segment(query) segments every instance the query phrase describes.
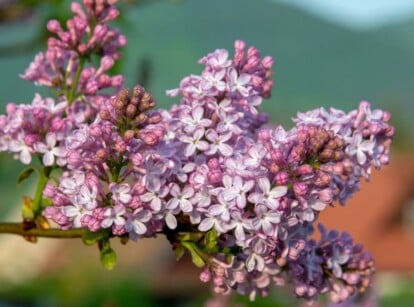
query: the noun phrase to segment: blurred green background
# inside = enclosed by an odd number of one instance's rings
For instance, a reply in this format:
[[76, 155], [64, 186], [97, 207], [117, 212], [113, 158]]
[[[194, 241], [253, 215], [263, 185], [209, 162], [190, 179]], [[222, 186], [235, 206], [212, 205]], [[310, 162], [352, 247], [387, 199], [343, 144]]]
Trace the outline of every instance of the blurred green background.
[[[276, 82], [272, 98], [264, 103], [262, 110], [268, 112], [271, 122], [291, 126], [291, 119], [299, 111], [305, 111], [322, 106], [351, 110], [362, 100], [369, 100], [375, 108], [384, 108], [393, 114], [392, 122], [397, 128], [395, 152], [412, 152], [414, 131], [412, 121], [414, 114], [414, 5], [391, 16], [370, 24], [361, 23], [361, 18], [353, 20], [352, 10], [348, 15], [335, 15], [342, 10], [327, 10], [326, 1], [310, 1], [303, 7], [302, 1], [242, 0], [142, 0], [121, 1], [122, 18], [116, 24], [129, 39], [119, 69], [126, 75], [127, 87], [141, 82], [152, 92], [160, 107], [167, 108], [178, 101], [165, 97], [165, 90], [177, 87], [182, 78], [190, 73], [198, 74], [202, 68], [197, 63], [198, 59], [217, 48], [232, 49], [234, 40], [241, 39], [259, 48], [263, 55], [272, 55], [276, 61], [274, 78]], [[99, 265], [97, 251], [78, 242], [59, 244], [48, 241], [33, 246], [19, 238], [12, 238], [2, 235], [0, 239], [0, 264], [6, 268], [0, 270], [0, 306], [198, 306], [208, 297], [207, 286], [198, 282], [197, 270], [188, 268], [187, 263], [177, 268], [167, 242], [161, 239], [153, 243], [140, 243], [117, 247], [121, 251], [119, 267], [112, 272], [104, 272]], [[69, 16], [68, 1], [62, 0], [36, 1], [32, 0], [18, 1], [0, 1], [0, 102], [3, 113], [7, 102], [29, 103], [35, 92], [49, 93], [17, 77], [27, 67], [37, 52], [45, 50], [45, 24], [50, 17], [63, 19]], [[0, 157], [0, 217], [4, 220], [16, 217], [15, 209], [23, 193], [30, 193], [32, 182], [16, 187], [15, 179], [22, 166], [3, 153]], [[414, 306], [414, 285], [411, 274], [379, 274], [380, 306]], [[258, 301], [251, 306], [297, 306], [297, 302], [281, 291], [271, 295], [270, 299]], [[373, 15], [376, 2], [365, 0], [354, 6], [355, 18], [360, 7], [372, 5]]]

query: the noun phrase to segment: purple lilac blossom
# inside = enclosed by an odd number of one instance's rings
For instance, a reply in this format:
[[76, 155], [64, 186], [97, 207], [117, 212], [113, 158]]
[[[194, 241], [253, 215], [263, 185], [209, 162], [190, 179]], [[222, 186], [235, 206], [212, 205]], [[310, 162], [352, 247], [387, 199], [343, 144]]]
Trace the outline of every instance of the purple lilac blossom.
[[[216, 292], [226, 293], [232, 289], [251, 297], [268, 294], [270, 284], [279, 282], [283, 278], [291, 280], [294, 294], [313, 301], [318, 294], [328, 292], [333, 301], [341, 301], [369, 286], [372, 260], [368, 254], [362, 254], [346, 236], [324, 238], [323, 252], [329, 243], [333, 247], [322, 256], [317, 243], [310, 239], [319, 212], [338, 201], [343, 204], [358, 188], [361, 177], [369, 178], [371, 163], [377, 167], [388, 162], [389, 148], [394, 129], [388, 124], [389, 114], [371, 110], [364, 101], [358, 111], [347, 112], [319, 109], [298, 115], [295, 128], [286, 131], [281, 127], [256, 129], [265, 123], [265, 118], [257, 110], [259, 100], [269, 95], [267, 83], [270, 73], [261, 61], [255, 60], [256, 65], [243, 69], [250, 61], [242, 57], [237, 61], [226, 58], [227, 52], [218, 50], [200, 60], [207, 65], [201, 76], [189, 76], [182, 81], [179, 89], [171, 92], [183, 96], [180, 105], [173, 106], [169, 111], [148, 111], [145, 116], [134, 110], [145, 109], [142, 105], [153, 105], [146, 91], [138, 86], [131, 97], [125, 91], [103, 103], [97, 120], [72, 132], [65, 143], [69, 152], [76, 152], [82, 159], [67, 166], [74, 175], [85, 171], [86, 176], [97, 179], [97, 193], [87, 205], [73, 198], [80, 192], [62, 194], [58, 185], [52, 199], [54, 206], [47, 208], [44, 214], [57, 222], [63, 221], [62, 227], [86, 227], [92, 230], [110, 227], [114, 234], [128, 233], [134, 239], [160, 233], [167, 227], [170, 231], [187, 225], [203, 233], [215, 231], [220, 238], [219, 247], [235, 249], [230, 263], [220, 260], [224, 253], [212, 254], [204, 274], [212, 274]], [[111, 178], [111, 171], [116, 163], [120, 167], [117, 179]], [[359, 262], [368, 263], [368, 269], [360, 270]], [[211, 85], [212, 74], [222, 78]], [[57, 204], [54, 200], [67, 197], [67, 202]], [[351, 276], [355, 282], [348, 283], [347, 276]], [[96, 207], [89, 205], [96, 200]]]
[[[389, 113], [370, 109], [366, 102], [362, 102], [359, 110], [348, 113], [332, 109], [328, 111], [320, 109], [301, 114], [294, 120], [296, 127], [286, 131], [281, 127], [256, 129], [265, 123], [265, 118], [256, 110], [262, 98], [269, 95], [268, 81], [270, 68], [259, 60], [251, 61], [240, 56], [244, 52], [236, 50], [240, 57], [237, 61], [228, 59], [228, 53], [219, 49], [201, 60], [206, 66], [201, 76], [189, 76], [181, 82], [180, 88], [169, 93], [182, 94], [181, 104], [172, 107], [169, 111], [148, 112], [146, 123], [136, 128], [138, 121], [130, 119], [128, 111], [136, 100], [150, 99], [142, 88], [133, 89], [141, 99], [131, 98], [125, 92], [103, 103], [99, 118], [81, 133], [74, 131], [67, 141], [68, 150], [76, 151], [82, 158], [82, 163], [68, 164], [69, 169], [88, 173], [93, 178], [108, 178], [112, 163], [117, 161], [121, 166], [117, 183], [109, 181], [99, 183], [98, 206], [91, 211], [84, 207], [81, 219], [77, 208], [77, 215], [68, 216], [64, 221], [94, 230], [97, 224], [102, 228], [112, 227], [114, 233], [127, 233], [135, 239], [162, 232], [165, 227], [172, 230], [188, 225], [203, 233], [215, 231], [220, 238], [219, 247], [235, 249], [230, 263], [220, 259], [225, 254], [212, 255], [204, 274], [212, 274], [216, 292], [227, 293], [232, 289], [254, 298], [255, 294], [266, 295], [272, 281], [277, 284], [281, 278], [292, 280], [294, 294], [313, 301], [319, 293], [329, 292], [333, 301], [341, 301], [369, 286], [372, 260], [368, 254], [362, 254], [345, 235], [337, 237], [327, 234], [324, 243], [316, 243], [310, 239], [315, 221], [322, 210], [338, 201], [343, 204], [358, 188], [361, 177], [369, 178], [371, 163], [377, 167], [388, 162], [390, 141], [394, 130], [388, 123]], [[69, 202], [46, 210], [47, 216], [58, 221], [67, 206], [75, 206]], [[361, 261], [368, 262], [368, 269], [363, 271], [355, 264]], [[122, 184], [122, 192], [115, 192], [112, 187]], [[352, 276], [355, 282], [349, 284], [344, 276]], [[127, 182], [135, 182], [140, 188], [129, 187]], [[211, 85], [212, 75], [221, 78]], [[55, 195], [63, 198], [68, 195], [59, 195], [59, 186]], [[320, 255], [330, 243], [332, 248]], [[158, 122], [153, 123], [147, 118], [157, 118]], [[236, 47], [245, 44], [238, 41]]]

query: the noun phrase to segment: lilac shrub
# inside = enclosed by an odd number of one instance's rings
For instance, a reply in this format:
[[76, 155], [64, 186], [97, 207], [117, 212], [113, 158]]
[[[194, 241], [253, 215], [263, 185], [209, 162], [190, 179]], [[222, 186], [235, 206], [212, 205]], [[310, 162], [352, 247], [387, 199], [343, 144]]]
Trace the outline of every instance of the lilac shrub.
[[45, 217], [63, 230], [84, 229], [83, 238], [86, 244], [99, 244], [102, 260], [107, 267], [112, 267], [115, 255], [109, 244], [112, 237], [120, 237], [124, 242], [164, 234], [170, 242], [178, 258], [186, 251], [191, 254], [194, 264], [203, 268], [200, 278], [204, 283], [210, 280], [216, 293], [225, 294], [235, 291], [254, 299], [256, 295], [268, 295], [271, 285], [290, 285], [294, 294], [309, 301], [316, 300], [319, 294], [327, 293], [333, 302], [342, 302], [359, 292], [364, 292], [371, 284], [375, 266], [372, 257], [346, 233], [329, 231], [319, 224], [320, 240], [314, 238], [314, 226], [321, 211], [338, 202], [342, 205], [358, 190], [361, 179], [369, 180], [372, 166], [378, 169], [389, 162], [389, 154], [394, 128], [389, 124], [390, 114], [381, 110], [373, 110], [368, 102], [362, 101], [357, 109], [349, 112], [321, 108], [297, 115], [292, 129], [266, 126], [267, 115], [258, 111], [263, 99], [270, 97], [272, 86], [272, 57], [261, 57], [259, 50], [237, 39], [233, 58], [227, 50], [219, 49], [203, 57], [199, 62], [204, 68], [200, 75], [191, 75], [183, 79], [177, 89], [166, 91], [169, 96], [181, 96], [180, 103], [167, 110], [154, 110], [155, 101], [151, 94], [138, 84], [130, 91], [123, 87], [123, 75], [111, 75], [110, 70], [120, 57], [119, 49], [126, 44], [126, 38], [107, 23], [120, 15], [113, 0], [83, 0], [83, 6], [74, 2], [71, 7], [74, 16], [63, 26], [53, 19], [47, 27], [51, 34], [46, 52], [39, 54], [21, 77], [54, 90], [54, 98], [36, 95], [31, 104], [7, 104], [6, 114], [0, 117], [0, 149], [11, 153], [24, 164], [30, 164], [35, 158], [40, 160], [41, 166], [39, 185], [35, 196], [31, 201], [31, 212], [25, 216], [26, 228], [48, 228]]

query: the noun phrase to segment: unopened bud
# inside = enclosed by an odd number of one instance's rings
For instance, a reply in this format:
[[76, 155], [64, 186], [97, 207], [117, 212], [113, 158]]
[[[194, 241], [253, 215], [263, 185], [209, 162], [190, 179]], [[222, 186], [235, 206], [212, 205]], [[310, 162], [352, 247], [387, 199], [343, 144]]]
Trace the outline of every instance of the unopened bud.
[[127, 130], [124, 134], [124, 140], [127, 141], [128, 141], [134, 138], [135, 134], [136, 133], [132, 130]]
[[146, 132], [148, 133], [141, 133], [139, 136], [142, 141], [148, 145], [153, 146], [151, 145], [155, 145], [158, 141], [158, 139], [155, 134], [151, 132]]
[[107, 155], [107, 153], [105, 149], [98, 149], [96, 152], [96, 158], [100, 161], [104, 161], [106, 159]]
[[319, 154], [319, 159], [323, 161], [327, 161], [332, 159], [334, 155], [334, 151], [330, 149], [326, 148]]
[[141, 113], [135, 118], [135, 123], [138, 125], [142, 125], [146, 123], [148, 118], [147, 114]]
[[162, 118], [162, 116], [158, 113], [153, 113], [155, 114], [151, 114], [151, 115], [148, 119], [148, 123], [151, 124], [156, 124], [160, 122], [161, 122]]
[[99, 117], [103, 120], [110, 120], [111, 116], [109, 111], [107, 110], [101, 110], [99, 113]]
[[131, 104], [129, 104], [126, 109], [126, 116], [129, 118], [134, 118], [136, 116], [137, 108], [135, 105]]
[[261, 62], [264, 68], [267, 69], [271, 69], [274, 63], [274, 61], [272, 57], [268, 56], [267, 56], [263, 58], [262, 62]]
[[120, 153], [124, 153], [126, 150], [126, 145], [124, 141], [118, 141], [117, 143], [116, 141], [115, 147], [116, 151]]

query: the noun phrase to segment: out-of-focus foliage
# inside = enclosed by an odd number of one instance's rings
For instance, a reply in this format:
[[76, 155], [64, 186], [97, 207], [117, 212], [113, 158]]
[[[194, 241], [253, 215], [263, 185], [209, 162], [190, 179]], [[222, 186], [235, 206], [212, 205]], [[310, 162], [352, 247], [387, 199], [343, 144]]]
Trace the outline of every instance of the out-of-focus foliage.
[[[66, 0], [0, 0], [0, 26], [5, 26], [8, 24], [13, 23], [26, 22], [31, 19], [38, 19], [40, 24], [45, 25], [48, 20], [55, 19], [62, 21], [66, 20], [70, 13], [67, 8], [70, 1]], [[10, 44], [0, 45], [0, 57], [5, 57], [18, 54], [31, 52], [45, 45], [45, 41], [48, 35], [46, 27], [38, 27], [35, 35], [28, 40], [14, 44]], [[128, 10], [128, 7], [135, 6], [143, 6], [157, 2], [159, 0], [125, 0], [120, 4], [121, 10]], [[125, 19], [121, 14], [119, 23], [125, 23]]]

